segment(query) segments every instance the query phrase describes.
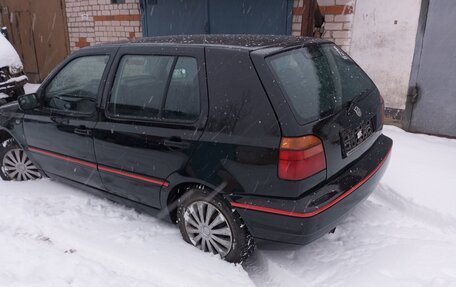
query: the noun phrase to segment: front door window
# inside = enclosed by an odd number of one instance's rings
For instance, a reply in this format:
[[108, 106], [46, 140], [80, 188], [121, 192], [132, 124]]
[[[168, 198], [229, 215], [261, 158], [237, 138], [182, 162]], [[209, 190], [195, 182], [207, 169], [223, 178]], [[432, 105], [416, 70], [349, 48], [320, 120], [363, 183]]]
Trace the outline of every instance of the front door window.
[[44, 100], [44, 106], [52, 110], [57, 111], [70, 112], [84, 114], [90, 114], [95, 111], [96, 101], [102, 77], [109, 59], [109, 55], [101, 55], [97, 56], [87, 56], [77, 58], [69, 63], [59, 72], [45, 89]]

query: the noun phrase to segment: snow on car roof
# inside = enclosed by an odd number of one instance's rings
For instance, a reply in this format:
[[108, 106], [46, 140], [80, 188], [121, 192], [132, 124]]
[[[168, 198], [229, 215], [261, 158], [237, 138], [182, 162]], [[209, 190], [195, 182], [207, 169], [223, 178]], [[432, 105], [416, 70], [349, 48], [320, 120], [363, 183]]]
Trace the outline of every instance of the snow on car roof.
[[0, 68], [7, 66], [10, 66], [14, 64], [21, 63], [19, 56], [12, 45], [11, 44], [4, 36], [0, 34]]
[[308, 37], [298, 37], [275, 35], [239, 35], [228, 34], [224, 35], [187, 35], [144, 38], [132, 41], [132, 43], [169, 43], [176, 44], [199, 45], [203, 45], [232, 46], [248, 48], [260, 48], [274, 46], [286, 46], [303, 44], [311, 41], [315, 41], [316, 39]]
[[210, 35], [183, 35], [169, 36], [147, 37], [137, 39], [129, 41], [122, 41], [111, 43], [96, 45], [91, 47], [97, 47], [109, 45], [120, 45], [143, 44], [169, 44], [199, 46], [212, 46], [232, 48], [238, 48], [252, 50], [275, 47], [280, 48], [303, 45], [309, 43], [313, 43], [328, 42], [325, 40], [308, 37], [301, 37], [278, 35], [247, 35], [225, 34], [218, 35], [214, 34]]

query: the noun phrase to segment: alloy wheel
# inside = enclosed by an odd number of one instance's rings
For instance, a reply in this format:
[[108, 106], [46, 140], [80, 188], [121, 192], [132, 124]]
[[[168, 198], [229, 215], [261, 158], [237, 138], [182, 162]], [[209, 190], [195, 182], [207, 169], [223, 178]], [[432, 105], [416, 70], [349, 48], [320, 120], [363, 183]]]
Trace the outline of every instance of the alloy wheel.
[[184, 215], [186, 231], [192, 244], [199, 248], [203, 251], [215, 254], [220, 254], [223, 258], [231, 251], [233, 243], [233, 236], [232, 231], [225, 217], [217, 207], [210, 203], [203, 201], [195, 201], [187, 207]]
[[35, 179], [41, 178], [41, 174], [22, 149], [12, 149], [5, 154], [3, 158], [2, 167], [5, 173], [11, 180], [18, 181], [34, 180]]

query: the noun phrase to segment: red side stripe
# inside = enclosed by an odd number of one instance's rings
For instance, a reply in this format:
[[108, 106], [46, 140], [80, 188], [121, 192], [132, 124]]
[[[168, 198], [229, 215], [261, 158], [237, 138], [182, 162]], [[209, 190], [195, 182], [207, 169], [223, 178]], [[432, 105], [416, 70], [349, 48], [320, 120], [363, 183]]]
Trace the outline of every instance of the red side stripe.
[[29, 147], [28, 150], [32, 152], [44, 155], [65, 161], [77, 164], [102, 171], [123, 176], [150, 183], [162, 186], [168, 187], [169, 183], [165, 181], [152, 178], [120, 170], [98, 165], [93, 163], [66, 156], [61, 155], [51, 152], [32, 147]]
[[102, 171], [119, 175], [147, 182], [159, 185], [164, 185], [162, 186], [168, 187], [169, 185], [170, 184], [164, 181], [158, 180], [143, 176], [115, 169], [99, 165], [98, 168], [101, 172]]
[[310, 212], [303, 213], [283, 210], [266, 207], [240, 203], [234, 202], [230, 202], [233, 207], [262, 212], [292, 217], [303, 218], [309, 218], [321, 213], [330, 208], [348, 196], [369, 180], [372, 176], [376, 174], [378, 170], [382, 167], [384, 163], [389, 156], [392, 149], [390, 149], [383, 160], [379, 164], [376, 168], [363, 179], [344, 193], [332, 201], [320, 208], [314, 211]]
[[76, 159], [71, 157], [64, 156], [50, 152], [43, 150], [31, 147], [29, 147], [29, 151], [40, 154], [55, 158], [65, 161], [77, 164], [95, 169], [97, 169], [97, 165], [93, 163], [88, 162], [81, 160]]

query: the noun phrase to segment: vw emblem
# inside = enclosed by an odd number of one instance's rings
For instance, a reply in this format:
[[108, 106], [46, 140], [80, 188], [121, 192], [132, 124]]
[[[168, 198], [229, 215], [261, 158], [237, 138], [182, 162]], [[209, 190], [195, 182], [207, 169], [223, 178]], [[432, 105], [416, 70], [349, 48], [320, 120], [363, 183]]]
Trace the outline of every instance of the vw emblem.
[[360, 108], [357, 106], [355, 106], [354, 109], [355, 112], [358, 117], [361, 117], [362, 116], [362, 112]]

